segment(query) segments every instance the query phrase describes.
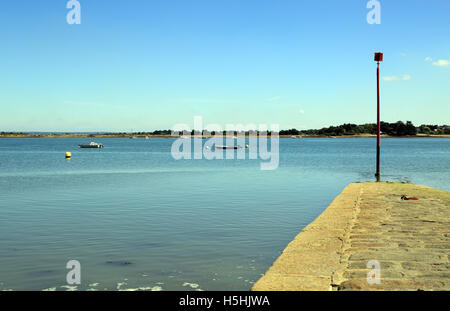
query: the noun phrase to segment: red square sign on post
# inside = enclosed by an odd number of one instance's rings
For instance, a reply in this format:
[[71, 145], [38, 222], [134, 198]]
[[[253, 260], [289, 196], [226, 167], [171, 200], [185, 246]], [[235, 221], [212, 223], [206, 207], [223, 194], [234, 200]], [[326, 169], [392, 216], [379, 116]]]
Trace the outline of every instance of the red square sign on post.
[[374, 60], [378, 62], [382, 62], [383, 60], [383, 53], [375, 53], [375, 57]]

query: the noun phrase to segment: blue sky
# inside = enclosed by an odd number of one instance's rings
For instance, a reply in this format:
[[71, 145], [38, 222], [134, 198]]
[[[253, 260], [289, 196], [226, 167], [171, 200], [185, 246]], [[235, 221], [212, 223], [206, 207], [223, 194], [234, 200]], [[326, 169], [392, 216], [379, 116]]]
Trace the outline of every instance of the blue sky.
[[205, 123], [254, 123], [279, 124], [281, 128], [316, 128], [350, 122], [355, 123], [376, 122], [376, 64], [373, 60], [373, 53], [380, 50], [386, 54], [382, 66], [382, 119], [389, 122], [410, 120], [416, 123], [450, 124], [450, 67], [446, 61], [450, 60], [450, 0], [381, 0], [381, 25], [369, 25], [366, 21], [366, 0], [316, 1], [286, 0], [186, 0], [130, 1], [81, 0], [81, 25], [66, 24], [66, 0], [31, 1], [3, 0], [0, 6], [0, 131], [138, 131], [170, 128], [177, 123], [192, 124], [194, 115], [202, 115]]

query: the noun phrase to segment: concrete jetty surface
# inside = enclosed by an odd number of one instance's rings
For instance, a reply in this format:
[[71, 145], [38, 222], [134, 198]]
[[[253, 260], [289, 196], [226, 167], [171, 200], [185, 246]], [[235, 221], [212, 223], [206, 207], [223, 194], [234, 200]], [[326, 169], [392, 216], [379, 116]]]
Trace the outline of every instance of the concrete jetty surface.
[[[315, 290], [319, 291], [340, 290], [450, 290], [450, 193], [420, 185], [385, 182], [350, 183], [343, 191], [319, 217], [305, 228], [286, 248], [261, 279], [253, 285], [252, 291], [302, 291]], [[401, 200], [402, 195], [419, 198], [419, 200]], [[377, 267], [372, 264], [368, 267], [369, 260], [378, 262], [380, 269], [373, 272]], [[379, 284], [375, 284], [375, 276], [379, 276]]]

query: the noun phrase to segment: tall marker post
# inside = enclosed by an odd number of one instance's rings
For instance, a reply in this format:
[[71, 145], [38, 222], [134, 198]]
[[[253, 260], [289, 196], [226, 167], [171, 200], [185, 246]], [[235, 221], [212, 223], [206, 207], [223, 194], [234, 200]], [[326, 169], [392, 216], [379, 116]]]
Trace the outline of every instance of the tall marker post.
[[380, 74], [379, 65], [383, 60], [383, 53], [377, 52], [375, 55], [374, 59], [377, 63], [377, 151], [376, 168], [376, 172], [375, 176], [378, 183], [380, 180], [380, 164], [381, 142], [381, 134], [380, 113]]

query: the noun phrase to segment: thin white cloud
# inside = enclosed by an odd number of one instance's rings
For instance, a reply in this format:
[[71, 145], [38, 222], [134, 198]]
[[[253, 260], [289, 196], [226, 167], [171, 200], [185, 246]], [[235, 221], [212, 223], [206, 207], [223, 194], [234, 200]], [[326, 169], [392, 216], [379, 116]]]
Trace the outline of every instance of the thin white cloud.
[[425, 61], [430, 62], [432, 62], [432, 65], [440, 67], [445, 67], [450, 66], [450, 62], [449, 60], [441, 59], [433, 62], [433, 59], [431, 57], [427, 57], [426, 56]]
[[442, 67], [446, 67], [450, 65], [450, 61], [448, 60], [440, 60], [433, 62], [432, 65]]
[[402, 76], [384, 76], [382, 79], [385, 81], [407, 81], [411, 79], [411, 75], [407, 74], [406, 74]]

